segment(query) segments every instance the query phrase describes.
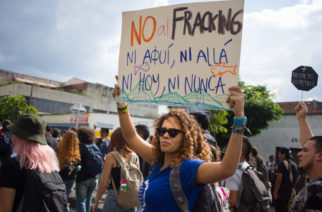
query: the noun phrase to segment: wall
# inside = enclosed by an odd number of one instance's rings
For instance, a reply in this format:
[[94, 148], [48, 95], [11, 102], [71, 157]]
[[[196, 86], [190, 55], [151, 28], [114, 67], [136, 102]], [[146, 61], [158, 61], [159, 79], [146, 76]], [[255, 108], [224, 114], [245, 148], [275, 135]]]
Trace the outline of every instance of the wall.
[[[111, 114], [93, 113], [89, 113], [89, 117], [88, 122], [91, 128], [92, 127], [93, 127], [96, 122], [99, 122], [113, 125], [113, 130], [120, 126], [119, 122], [119, 118], [117, 114]], [[72, 114], [46, 114], [42, 115], [42, 117], [46, 122], [47, 123], [70, 123], [71, 115]], [[132, 119], [135, 125], [140, 124], [144, 124], [148, 126], [150, 130], [150, 133], [152, 133], [153, 123], [154, 119], [145, 118], [133, 117], [132, 118]]]
[[[301, 146], [299, 133], [298, 124], [295, 114], [293, 115], [284, 115], [280, 122], [275, 122], [271, 123], [268, 129], [262, 131], [261, 134], [250, 138], [252, 143], [258, 148], [260, 154], [264, 157], [266, 162], [271, 154], [275, 155], [275, 150], [277, 146], [283, 146], [291, 148], [302, 148]], [[311, 127], [314, 134], [317, 135], [322, 135], [322, 115], [308, 115], [307, 119]]]
[[[19, 83], [1, 86], [0, 89], [0, 96], [9, 96], [20, 95], [30, 97], [32, 92], [32, 96], [37, 98], [60, 102], [72, 104], [76, 104], [77, 102], [81, 102], [85, 106], [89, 107], [89, 112], [116, 113], [117, 111], [116, 105], [114, 100], [112, 96], [113, 88], [97, 83], [83, 82], [86, 83], [86, 95], [81, 95], [73, 93], [61, 91], [44, 87], [34, 86], [27, 84]], [[34, 81], [59, 86], [63, 83], [54, 81], [31, 76], [0, 70], [0, 84], [5, 84], [12, 81], [13, 77], [18, 77]], [[129, 104], [129, 108], [131, 112], [137, 116], [144, 117], [156, 118], [158, 115], [158, 106], [149, 104]]]
[[25, 84], [21, 84], [17, 83], [17, 84], [6, 85], [0, 87], [0, 96], [12, 96], [19, 95], [26, 96], [30, 97], [32, 93], [32, 97], [33, 97], [55, 101], [63, 102], [67, 103], [74, 104], [80, 101], [82, 104], [91, 108], [92, 106], [92, 97], [85, 96], [77, 94], [46, 88], [35, 86]]
[[41, 83], [51, 84], [59, 86], [62, 83], [60, 82], [59, 82], [51, 80], [40, 78], [27, 75], [17, 73], [13, 72], [11, 72], [3, 70], [0, 69], [0, 84], [2, 83], [6, 83], [13, 80], [13, 77], [17, 77], [34, 81], [43, 82]]
[[[93, 112], [94, 109], [104, 111], [108, 113], [117, 113], [116, 104], [112, 96], [112, 88], [108, 88], [104, 86], [100, 86], [92, 87], [92, 92], [89, 93], [92, 95], [81, 95], [62, 91], [41, 87], [18, 83], [16, 84], [5, 85], [0, 87], [0, 96], [11, 96], [20, 95], [30, 97], [32, 93], [32, 97], [67, 103], [74, 104], [81, 102], [85, 106], [89, 107], [89, 112]], [[143, 117], [156, 118], [158, 115], [158, 106], [149, 104], [129, 104], [129, 110], [137, 116]], [[94, 91], [96, 87], [96, 91]], [[105, 92], [101, 91], [105, 90]]]

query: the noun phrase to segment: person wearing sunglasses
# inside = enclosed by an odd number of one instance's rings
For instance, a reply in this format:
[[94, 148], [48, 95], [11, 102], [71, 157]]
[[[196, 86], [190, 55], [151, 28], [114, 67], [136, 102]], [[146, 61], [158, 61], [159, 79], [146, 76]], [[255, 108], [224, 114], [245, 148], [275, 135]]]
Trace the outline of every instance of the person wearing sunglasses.
[[[138, 195], [142, 206], [137, 210], [147, 212], [170, 211], [174, 212], [181, 211], [177, 205], [170, 191], [169, 178], [172, 168], [180, 165], [180, 178], [183, 190], [187, 198], [190, 212], [192, 211], [198, 194], [203, 185], [219, 181], [233, 175], [236, 170], [241, 152], [242, 141], [246, 118], [244, 115], [244, 95], [239, 87], [235, 86], [229, 89], [230, 92], [228, 97], [227, 102], [235, 115], [233, 129], [225, 155], [221, 162], [206, 162], [210, 160], [209, 149], [204, 141], [201, 130], [194, 118], [182, 109], [175, 109], [157, 119], [154, 124], [155, 130], [153, 140], [151, 144], [144, 141], [137, 133], [126, 104], [122, 102], [117, 102], [121, 130], [127, 143], [137, 153], [148, 163], [152, 165], [152, 172], [145, 180], [142, 185]], [[120, 94], [120, 86], [116, 84], [113, 91], [113, 96], [115, 100]]]

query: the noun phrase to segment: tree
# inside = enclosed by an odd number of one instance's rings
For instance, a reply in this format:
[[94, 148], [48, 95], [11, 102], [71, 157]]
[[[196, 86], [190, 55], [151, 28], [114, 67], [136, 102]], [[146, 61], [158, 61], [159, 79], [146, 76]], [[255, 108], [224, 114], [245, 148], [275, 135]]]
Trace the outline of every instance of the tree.
[[[253, 136], [258, 135], [264, 129], [268, 128], [270, 122], [275, 121], [279, 121], [283, 115], [283, 111], [278, 104], [273, 102], [274, 94], [270, 93], [265, 86], [257, 85], [259, 86], [247, 85], [243, 81], [239, 81], [239, 85], [242, 89], [244, 93], [245, 97], [245, 114], [247, 117], [247, 126], [250, 130]], [[210, 128], [210, 133], [216, 134], [216, 138], [217, 142], [220, 147], [224, 147], [228, 142], [231, 130], [229, 129], [232, 124], [233, 118], [233, 112], [228, 112], [225, 118], [222, 117], [222, 120], [226, 120], [226, 124], [221, 124], [217, 120], [218, 114], [221, 114], [225, 111], [213, 111], [212, 113], [214, 114], [215, 120], [212, 124], [217, 125], [221, 125], [216, 128], [223, 128], [217, 132]]]
[[8, 97], [10, 96], [0, 97], [0, 120], [3, 121], [7, 119], [11, 120], [13, 123], [17, 119], [19, 115], [27, 113], [36, 114], [38, 114], [38, 110], [33, 106], [31, 105], [27, 105], [25, 98], [22, 96], [14, 96]]

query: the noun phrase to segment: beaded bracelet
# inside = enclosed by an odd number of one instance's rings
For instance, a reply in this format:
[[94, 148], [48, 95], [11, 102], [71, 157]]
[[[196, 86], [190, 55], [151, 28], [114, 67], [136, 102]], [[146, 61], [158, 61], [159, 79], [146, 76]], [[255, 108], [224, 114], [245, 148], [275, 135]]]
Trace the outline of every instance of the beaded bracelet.
[[127, 105], [123, 107], [117, 107], [118, 113], [118, 114], [122, 115], [120, 114], [126, 114], [128, 112], [128, 108]]

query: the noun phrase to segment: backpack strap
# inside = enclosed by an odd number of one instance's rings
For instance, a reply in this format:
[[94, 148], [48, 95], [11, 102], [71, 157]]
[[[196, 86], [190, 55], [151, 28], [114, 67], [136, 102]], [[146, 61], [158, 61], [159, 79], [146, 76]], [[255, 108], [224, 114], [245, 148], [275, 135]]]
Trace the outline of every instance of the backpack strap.
[[[121, 167], [124, 166], [124, 161], [120, 155], [119, 152], [115, 151], [112, 151], [111, 153], [112, 155], [115, 159], [120, 165]], [[112, 182], [113, 189], [116, 197], [118, 196], [118, 193], [116, 188], [115, 183], [113, 179], [113, 176], [110, 177], [110, 178]]]
[[[243, 163], [238, 165], [238, 169], [242, 171], [241, 180], [241, 182], [243, 182], [243, 175], [246, 174], [247, 174], [247, 170], [252, 168], [251, 165], [246, 165]], [[243, 192], [244, 187], [243, 183], [241, 183], [240, 187], [238, 191], [238, 201], [235, 207], [234, 208], [234, 209], [238, 208], [241, 200], [242, 194], [242, 190]]]
[[172, 195], [175, 200], [178, 207], [184, 212], [189, 212], [188, 201], [182, 187], [180, 176], [180, 166], [175, 167], [171, 170], [169, 180], [170, 188]]
[[125, 163], [124, 159], [121, 157], [118, 151], [115, 151], [111, 152], [112, 155], [120, 165], [122, 167], [124, 167]]
[[136, 153], [132, 152], [131, 153], [129, 160], [129, 164], [134, 164], [136, 166], [137, 161], [137, 157]]
[[116, 188], [115, 183], [112, 176], [111, 175], [111, 179], [114, 192], [116, 197], [118, 197], [118, 193]]

